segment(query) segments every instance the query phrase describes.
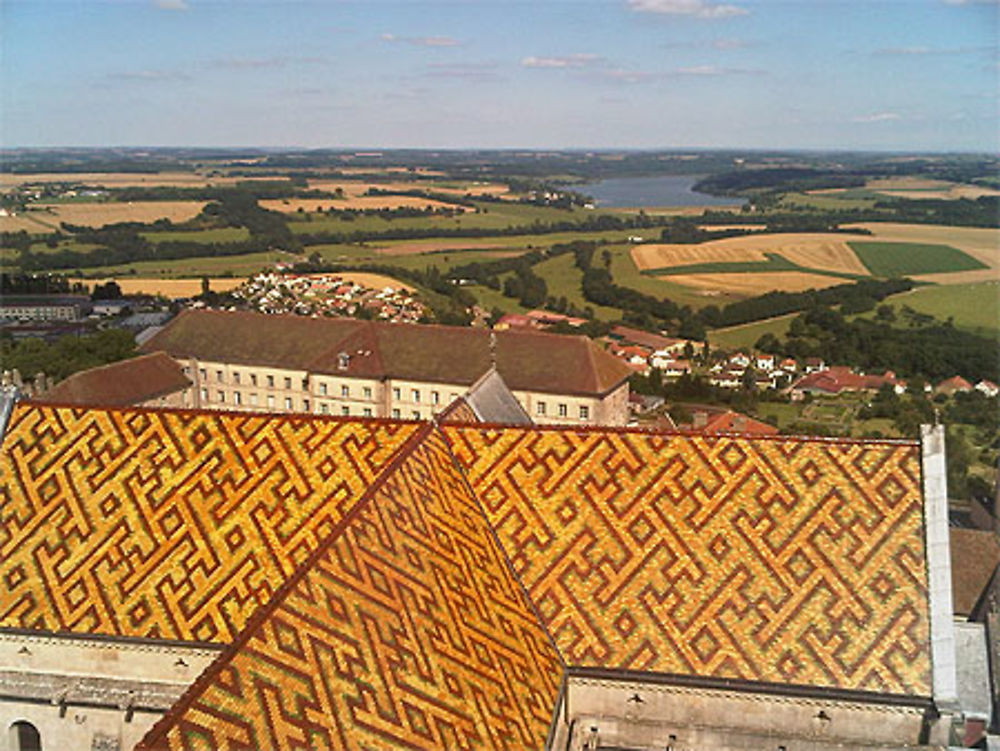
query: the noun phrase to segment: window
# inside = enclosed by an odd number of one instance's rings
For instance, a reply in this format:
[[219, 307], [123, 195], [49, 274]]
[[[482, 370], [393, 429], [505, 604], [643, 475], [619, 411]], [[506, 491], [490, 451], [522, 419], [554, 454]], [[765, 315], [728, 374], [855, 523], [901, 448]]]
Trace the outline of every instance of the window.
[[321, 383], [319, 388], [320, 392], [320, 395], [325, 396], [328, 394], [328, 385], [325, 383]]
[[346, 405], [344, 406], [343, 406], [341, 410], [341, 414], [345, 416], [349, 416], [350, 414], [350, 407]]
[[289, 376], [284, 379], [284, 388], [289, 391], [292, 387], [292, 380]]
[[199, 372], [199, 376], [202, 381], [207, 380], [207, 374], [206, 369], [200, 367]]
[[420, 412], [416, 410], [415, 410], [411, 413], [413, 419], [418, 420], [420, 419]]
[[257, 376], [256, 374], [251, 374], [250, 377], [251, 384], [252, 386], [256, 386], [258, 385]]
[[431, 400], [432, 404], [436, 405], [440, 403], [440, 394], [436, 391], [431, 391]]
[[309, 399], [303, 399], [303, 411], [308, 413], [310, 410], [310, 403]]
[[19, 720], [10, 725], [9, 734], [10, 748], [14, 751], [41, 751], [42, 747], [39, 731], [34, 725], [27, 721]]
[[284, 400], [284, 405], [285, 409], [291, 411], [293, 408], [293, 402], [291, 397], [286, 397]]
[[321, 404], [320, 409], [321, 414], [328, 414], [329, 412], [329, 408], [327, 404]]
[[393, 409], [392, 410], [392, 417], [395, 419], [399, 419], [401, 415], [400, 410], [397, 408]]
[[372, 397], [372, 391], [371, 387], [364, 387], [363, 390], [363, 395], [365, 399], [371, 399]]
[[183, 372], [186, 376], [190, 376], [191, 374], [191, 370], [190, 366], [184, 366], [182, 370], [183, 370]]
[[344, 397], [349, 397], [350, 395], [350, 389], [348, 385], [342, 385], [341, 388], [341, 396]]
[[234, 404], [238, 405], [242, 405], [242, 399], [240, 391], [234, 391], [233, 398]]
[[397, 401], [401, 399], [401, 390], [398, 388], [393, 388], [392, 392], [393, 394], [393, 399]]
[[258, 397], [257, 393], [251, 393], [249, 396], [249, 402], [251, 406], [256, 406], [258, 403]]
[[420, 403], [420, 391], [416, 389], [411, 390], [412, 400], [415, 403]]
[[267, 407], [269, 410], [273, 410], [275, 406], [275, 399], [273, 395], [267, 395]]
[[272, 375], [268, 375], [267, 378], [267, 385], [270, 389], [274, 387], [274, 376]]
[[536, 411], [537, 415], [544, 416], [546, 413], [546, 404], [543, 402], [538, 402], [536, 406]]
[[589, 419], [589, 406], [579, 406], [579, 419]]
[[233, 379], [233, 383], [238, 385], [241, 381], [241, 377], [239, 372], [234, 372], [232, 377]]
[[200, 388], [200, 395], [201, 401], [207, 403], [209, 400], [207, 388]]
[[566, 404], [560, 403], [558, 406], [558, 415], [561, 417], [566, 417], [568, 413], [568, 409]]
[[217, 401], [221, 403], [225, 403], [225, 395], [223, 391], [219, 390], [218, 392], [217, 390]]
[[371, 417], [372, 415], [372, 409], [369, 407], [365, 407], [363, 410], [363, 415], [366, 417]]
[[217, 382], [223, 382], [223, 371], [221, 370], [216, 370], [216, 378]]

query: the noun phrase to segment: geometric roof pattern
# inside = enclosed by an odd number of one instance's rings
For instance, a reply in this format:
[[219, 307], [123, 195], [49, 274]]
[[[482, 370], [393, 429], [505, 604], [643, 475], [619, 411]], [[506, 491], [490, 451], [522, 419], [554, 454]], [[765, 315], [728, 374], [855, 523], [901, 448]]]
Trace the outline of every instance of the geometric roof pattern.
[[411, 451], [367, 493], [343, 523], [230, 649], [212, 665], [188, 694], [150, 731], [139, 748], [341, 749], [412, 748], [422, 749], [541, 748], [545, 741], [563, 670], [558, 655], [507, 565], [483, 515], [439, 433], [433, 433]]
[[465, 425], [135, 408], [81, 408], [23, 403], [16, 406], [0, 451], [0, 627], [216, 642], [225, 649], [144, 740], [144, 749], [542, 748], [565, 669], [594, 668], [923, 697], [930, 697], [929, 621], [919, 450], [917, 443], [658, 433], [634, 430]]
[[252, 615], [345, 515], [417, 425], [381, 421], [351, 422], [300, 416], [283, 417], [246, 414], [34, 406], [22, 402], [13, 410], [0, 458], [0, 626], [88, 633], [230, 643]]
[[568, 665], [645, 671], [926, 696], [931, 695], [927, 592], [919, 454], [915, 444], [655, 434], [629, 431], [443, 427], [512, 564]]

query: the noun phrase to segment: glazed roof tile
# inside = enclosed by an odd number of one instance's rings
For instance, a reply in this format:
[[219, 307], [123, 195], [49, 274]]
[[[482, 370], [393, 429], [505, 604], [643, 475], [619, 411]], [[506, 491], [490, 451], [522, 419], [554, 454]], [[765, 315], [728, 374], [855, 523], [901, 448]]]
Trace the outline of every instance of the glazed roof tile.
[[930, 661], [918, 446], [907, 444], [813, 441], [797, 439], [671, 435], [622, 431], [457, 427], [443, 427], [518, 574], [569, 665], [649, 671], [924, 696], [930, 696]]
[[230, 643], [253, 612], [339, 522], [416, 427], [414, 423], [353, 422], [322, 418], [128, 409], [86, 409], [20, 404], [15, 406], [0, 458], [0, 626], [73, 632]]
[[481, 510], [453, 460], [441, 435], [432, 433], [384, 475], [341, 526], [225, 654], [209, 668], [187, 694], [147, 735], [139, 749], [237, 748], [416, 749], [522, 749], [543, 747], [555, 705], [562, 669], [559, 658], [507, 564]]

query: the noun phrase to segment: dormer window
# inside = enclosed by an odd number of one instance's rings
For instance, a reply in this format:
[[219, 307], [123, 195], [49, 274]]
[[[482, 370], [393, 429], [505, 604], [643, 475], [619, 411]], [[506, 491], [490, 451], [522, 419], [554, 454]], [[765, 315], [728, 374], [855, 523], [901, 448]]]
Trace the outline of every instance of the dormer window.
[[338, 366], [340, 370], [345, 370], [348, 368], [350, 360], [350, 354], [342, 352], [338, 356]]

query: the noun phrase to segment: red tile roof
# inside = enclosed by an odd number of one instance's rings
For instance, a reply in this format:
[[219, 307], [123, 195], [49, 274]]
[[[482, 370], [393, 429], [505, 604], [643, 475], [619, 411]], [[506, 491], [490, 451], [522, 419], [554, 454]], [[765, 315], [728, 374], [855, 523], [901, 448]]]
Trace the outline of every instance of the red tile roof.
[[[491, 367], [490, 331], [475, 328], [372, 322], [346, 318], [314, 319], [291, 315], [266, 315], [244, 312], [186, 311], [142, 346], [146, 352], [162, 350], [176, 358], [192, 357], [205, 361], [267, 366], [360, 377], [386, 377], [438, 383], [473, 384]], [[601, 396], [622, 384], [631, 372], [623, 364], [586, 337], [560, 335], [531, 331], [495, 331], [497, 369], [512, 390]], [[350, 355], [346, 369], [341, 367], [341, 354]]]
[[57, 403], [85, 405], [122, 406], [141, 404], [180, 391], [191, 385], [178, 363], [161, 351], [94, 368], [71, 375], [44, 394], [43, 400]]
[[951, 569], [954, 614], [962, 616], [970, 616], [1000, 563], [1000, 540], [995, 533], [989, 531], [953, 528], [950, 530]]
[[725, 411], [709, 417], [706, 425], [697, 429], [699, 433], [712, 434], [730, 433], [752, 435], [777, 435], [779, 431], [777, 427], [734, 411]]
[[935, 391], [940, 393], [944, 393], [948, 394], [960, 391], [964, 392], [973, 390], [972, 384], [962, 377], [957, 375], [943, 381], [936, 386]]
[[846, 366], [834, 366], [826, 369], [805, 375], [793, 384], [792, 388], [799, 390], [816, 390], [834, 394], [844, 391], [877, 390], [886, 384], [895, 384], [900, 383], [891, 370], [882, 375], [874, 375], [858, 374]]

